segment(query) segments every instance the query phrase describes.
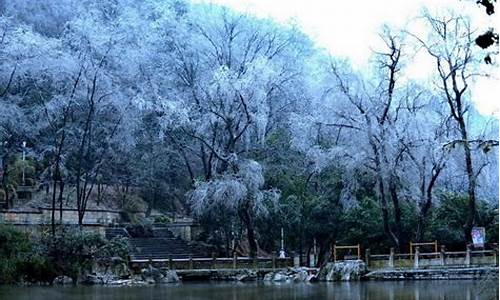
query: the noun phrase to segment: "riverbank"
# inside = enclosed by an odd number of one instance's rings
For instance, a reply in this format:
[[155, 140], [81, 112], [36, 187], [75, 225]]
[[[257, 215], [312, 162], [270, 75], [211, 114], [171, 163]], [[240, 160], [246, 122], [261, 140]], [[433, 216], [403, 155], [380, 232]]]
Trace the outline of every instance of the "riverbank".
[[[153, 284], [159, 284], [189, 282], [195, 281], [200, 282], [250, 282], [254, 281], [275, 282], [306, 282], [317, 281], [318, 269], [301, 267], [295, 268], [269, 269], [203, 269], [179, 270], [161, 269], [150, 266], [141, 270], [139, 274], [127, 273], [100, 272], [88, 274], [81, 279], [78, 283], [86, 285], [125, 285], [129, 286]], [[71, 281], [61, 278], [55, 281], [57, 284], [71, 284]]]
[[139, 286], [68, 286], [38, 287], [0, 286], [0, 299], [19, 300], [56, 300], [60, 299], [81, 300], [87, 299], [104, 300], [167, 299], [171, 300], [186, 299], [201, 299], [276, 300], [290, 299], [303, 300], [344, 299], [348, 300], [377, 299], [413, 299], [418, 300], [459, 299], [475, 299], [480, 300], [495, 299], [498, 292], [498, 286], [496, 282], [485, 283], [480, 281], [462, 280], [448, 281], [368, 281], [356, 282], [306, 283], [262, 282], [190, 282], [170, 284]]
[[498, 278], [498, 274], [499, 270], [498, 267], [474, 267], [464, 268], [457, 267], [455, 268], [445, 268], [423, 269], [408, 269], [378, 270], [367, 273], [364, 277], [365, 279], [380, 280], [479, 280], [491, 277]]

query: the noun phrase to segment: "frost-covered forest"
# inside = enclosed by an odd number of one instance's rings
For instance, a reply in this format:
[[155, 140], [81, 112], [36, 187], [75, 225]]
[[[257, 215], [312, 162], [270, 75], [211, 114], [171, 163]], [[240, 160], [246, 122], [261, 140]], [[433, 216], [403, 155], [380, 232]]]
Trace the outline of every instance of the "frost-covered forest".
[[[154, 209], [196, 217], [205, 229], [201, 239], [219, 246], [221, 253], [229, 253], [233, 239], [247, 244], [251, 252], [277, 250], [282, 226], [288, 250], [309, 252], [315, 239], [323, 254], [334, 241], [382, 247], [401, 247], [410, 241], [437, 240], [451, 244], [467, 241], [473, 226], [486, 226], [488, 242], [498, 241], [498, 120], [478, 114], [471, 89], [477, 76], [484, 76], [483, 55], [474, 42], [476, 34], [467, 17], [451, 11], [420, 13], [421, 31], [386, 26], [380, 29], [380, 46], [374, 46], [369, 66], [359, 68], [319, 47], [298, 27], [242, 14], [223, 7], [172, 0], [46, 0], [0, 1], [0, 196], [9, 207], [15, 205], [15, 189], [23, 184], [19, 169], [24, 168], [29, 179], [42, 183], [49, 193], [47, 205], [58, 208], [63, 198], [73, 198], [81, 221], [90, 202], [101, 201], [90, 195], [107, 188], [125, 193], [122, 209], [130, 209], [138, 197], [148, 204], [147, 214]], [[418, 51], [430, 56], [435, 66], [426, 81], [409, 78], [407, 68], [419, 62], [414, 59]], [[27, 161], [21, 161], [22, 150], [27, 150]]]

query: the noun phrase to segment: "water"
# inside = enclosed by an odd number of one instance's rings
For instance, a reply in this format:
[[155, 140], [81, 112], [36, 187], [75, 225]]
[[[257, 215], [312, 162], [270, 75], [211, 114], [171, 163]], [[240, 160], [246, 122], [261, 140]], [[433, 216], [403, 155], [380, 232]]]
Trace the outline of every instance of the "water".
[[276, 284], [254, 283], [188, 283], [173, 285], [140, 286], [130, 287], [118, 286], [114, 287], [98, 286], [33, 287], [0, 286], [0, 300], [55, 300], [59, 299], [72, 300], [88, 300], [141, 299], [148, 300], [159, 299], [163, 300], [180, 299], [192, 300], [205, 299], [228, 300], [265, 300], [306, 299], [310, 300], [323, 299], [344, 299], [355, 300], [359, 299], [374, 300], [398, 299], [405, 300], [459, 299], [482, 300], [498, 298], [498, 282], [493, 280], [488, 282], [475, 281], [424, 281], [390, 282], [368, 282], [296, 284], [290, 283]]

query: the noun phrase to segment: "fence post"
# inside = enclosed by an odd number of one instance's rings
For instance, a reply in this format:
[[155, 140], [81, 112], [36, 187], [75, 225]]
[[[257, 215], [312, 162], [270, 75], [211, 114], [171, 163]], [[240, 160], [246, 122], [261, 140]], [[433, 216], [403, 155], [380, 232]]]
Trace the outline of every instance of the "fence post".
[[257, 269], [257, 257], [256, 256], [252, 258], [252, 261], [253, 269]]
[[419, 268], [419, 247], [417, 246], [416, 248], [415, 246], [414, 262], [414, 268], [417, 269]]
[[216, 257], [215, 252], [212, 252], [212, 263], [211, 267], [212, 269], [216, 269]]
[[393, 247], [390, 248], [390, 253], [389, 257], [388, 266], [390, 268], [394, 268], [394, 258], [395, 252]]
[[300, 257], [298, 253], [294, 253], [293, 258], [293, 266], [297, 268], [298, 267], [300, 267]]
[[233, 254], [233, 269], [236, 269], [237, 265], [237, 255], [235, 251]]
[[169, 269], [172, 270], [173, 268], [173, 262], [172, 257], [173, 256], [169, 255]]
[[310, 253], [309, 256], [309, 267], [315, 267], [316, 263], [316, 258], [314, 253]]
[[191, 255], [189, 257], [189, 269], [193, 269], [193, 259]]
[[369, 267], [370, 263], [370, 252], [371, 252], [370, 248], [367, 248], [365, 251], [365, 261], [367, 268]]
[[494, 258], [495, 266], [497, 266], [498, 268], [499, 264], [498, 249], [496, 245], [495, 244], [495, 249], [494, 247], [493, 251]]
[[466, 266], [470, 266], [471, 264], [471, 251], [470, 244], [468, 244], [466, 250], [465, 264]]
[[446, 262], [445, 253], [446, 255], [445, 250], [445, 246], [443, 245], [441, 245], [440, 258], [440, 262], [441, 266], [445, 266]]

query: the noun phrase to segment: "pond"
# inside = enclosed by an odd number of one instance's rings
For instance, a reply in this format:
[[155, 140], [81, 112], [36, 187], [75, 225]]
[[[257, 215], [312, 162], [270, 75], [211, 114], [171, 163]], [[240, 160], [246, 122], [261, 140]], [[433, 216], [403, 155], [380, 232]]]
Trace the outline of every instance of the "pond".
[[63, 299], [67, 300], [130, 299], [162, 299], [177, 299], [196, 300], [200, 299], [233, 300], [265, 300], [306, 299], [310, 300], [321, 299], [364, 299], [368, 300], [405, 299], [417, 300], [448, 299], [467, 299], [482, 300], [498, 298], [498, 287], [496, 279], [487, 281], [407, 281], [403, 282], [385, 281], [331, 283], [296, 283], [268, 284], [260, 282], [252, 283], [187, 283], [172, 285], [138, 286], [81, 286], [47, 287], [24, 287], [4, 286], [0, 287], [0, 299], [19, 300], [50, 300]]

